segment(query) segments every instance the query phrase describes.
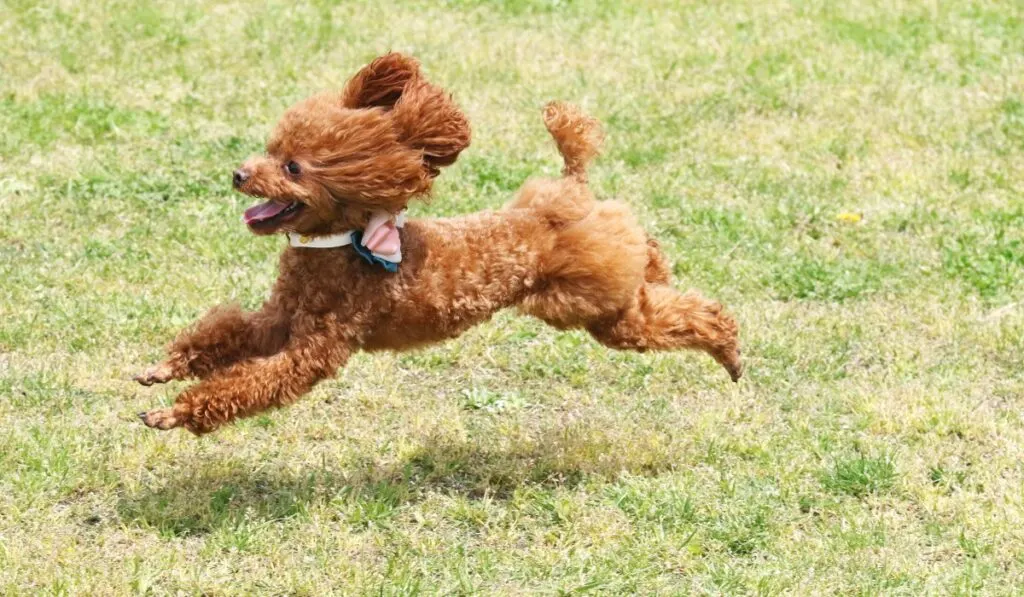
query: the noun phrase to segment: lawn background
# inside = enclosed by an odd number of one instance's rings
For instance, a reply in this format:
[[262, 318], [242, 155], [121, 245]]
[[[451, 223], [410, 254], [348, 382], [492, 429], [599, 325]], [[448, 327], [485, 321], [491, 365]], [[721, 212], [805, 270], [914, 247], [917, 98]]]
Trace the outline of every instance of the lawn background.
[[[712, 2], [486, 1], [267, 3], [0, 0], [0, 448], [0, 593], [98, 594], [557, 593], [1019, 594], [1024, 588], [1024, 302], [1024, 5], [1015, 1]], [[238, 221], [249, 200], [230, 191], [230, 171], [260, 148], [271, 125], [289, 104], [318, 90], [340, 87], [358, 67], [388, 48], [415, 54], [432, 80], [451, 90], [474, 124], [474, 143], [412, 215], [450, 215], [500, 206], [528, 176], [556, 174], [560, 164], [539, 115], [545, 100], [577, 101], [606, 125], [609, 140], [591, 178], [598, 194], [629, 201], [672, 258], [680, 287], [696, 287], [726, 303], [741, 323], [748, 374], [737, 386], [704, 354], [614, 354], [580, 333], [559, 333], [508, 312], [447, 345], [404, 355], [362, 355], [291, 409], [257, 417], [198, 440], [184, 432], [156, 433], [138, 424], [135, 412], [170, 402], [184, 384], [145, 390], [128, 381], [175, 333], [217, 302], [259, 306], [273, 280], [281, 238], [253, 238]]]

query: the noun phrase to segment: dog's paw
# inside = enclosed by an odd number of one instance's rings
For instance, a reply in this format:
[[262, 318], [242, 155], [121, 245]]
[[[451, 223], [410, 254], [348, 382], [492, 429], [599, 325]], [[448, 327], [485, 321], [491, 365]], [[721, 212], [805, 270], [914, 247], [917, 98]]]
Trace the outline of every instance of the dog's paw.
[[184, 424], [181, 418], [175, 415], [173, 408], [165, 408], [163, 409], [156, 409], [146, 412], [140, 412], [138, 415], [142, 422], [149, 427], [157, 429], [166, 430], [172, 429]]
[[144, 386], [150, 386], [154, 384], [161, 384], [167, 382], [174, 378], [174, 373], [171, 367], [166, 363], [162, 363], [150, 367], [141, 373], [134, 376], [133, 379], [140, 384]]
[[742, 376], [744, 371], [744, 366], [741, 357], [741, 351], [737, 346], [735, 349], [728, 351], [723, 354], [715, 355], [716, 360], [725, 368], [733, 382], [738, 382]]
[[742, 362], [737, 362], [726, 366], [727, 371], [729, 374], [733, 382], [738, 382], [743, 374], [744, 368]]

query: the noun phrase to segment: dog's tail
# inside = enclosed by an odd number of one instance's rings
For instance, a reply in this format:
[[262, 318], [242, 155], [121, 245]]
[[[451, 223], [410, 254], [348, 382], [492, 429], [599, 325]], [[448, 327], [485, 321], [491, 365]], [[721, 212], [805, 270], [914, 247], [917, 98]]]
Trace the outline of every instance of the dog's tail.
[[576, 106], [562, 102], [551, 102], [545, 107], [543, 116], [546, 127], [553, 137], [564, 160], [563, 175], [586, 183], [586, 167], [598, 153], [604, 137], [601, 127], [598, 121], [586, 115]]
[[530, 209], [554, 226], [560, 227], [582, 220], [594, 208], [595, 199], [587, 184], [587, 166], [597, 154], [603, 137], [599, 123], [581, 112], [578, 108], [570, 104], [559, 102], [551, 102], [545, 106], [543, 113], [545, 125], [553, 137], [564, 160], [563, 178], [557, 179], [539, 178], [526, 181], [515, 197], [506, 205], [506, 209]]

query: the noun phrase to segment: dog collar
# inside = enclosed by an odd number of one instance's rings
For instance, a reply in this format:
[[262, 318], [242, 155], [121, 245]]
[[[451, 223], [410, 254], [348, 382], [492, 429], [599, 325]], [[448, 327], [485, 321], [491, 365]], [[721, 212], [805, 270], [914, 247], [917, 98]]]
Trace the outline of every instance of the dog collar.
[[354, 230], [326, 235], [312, 236], [290, 232], [286, 233], [290, 246], [297, 248], [319, 249], [340, 247], [351, 245], [356, 252], [371, 264], [379, 264], [390, 272], [396, 272], [398, 265], [402, 260], [400, 238], [396, 230], [403, 227], [405, 222], [405, 211], [401, 212], [396, 216], [384, 211], [374, 213], [365, 230]]
[[293, 232], [287, 232], [286, 235], [288, 237], [290, 246], [298, 248], [332, 248], [346, 246], [352, 243], [352, 230], [347, 232], [318, 236], [301, 235]]

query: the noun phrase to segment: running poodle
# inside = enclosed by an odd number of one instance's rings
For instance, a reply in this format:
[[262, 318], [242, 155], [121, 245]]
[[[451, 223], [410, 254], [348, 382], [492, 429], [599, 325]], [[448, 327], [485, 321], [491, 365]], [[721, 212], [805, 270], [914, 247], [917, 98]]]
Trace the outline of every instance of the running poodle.
[[603, 139], [598, 124], [568, 104], [548, 104], [543, 118], [564, 159], [563, 178], [528, 181], [504, 210], [448, 219], [403, 219], [408, 201], [427, 193], [441, 168], [453, 163], [470, 142], [470, 125], [447, 93], [423, 79], [416, 60], [392, 52], [373, 61], [350, 80], [341, 94], [320, 94], [290, 107], [272, 134], [265, 155], [250, 159], [234, 172], [233, 184], [241, 193], [267, 200], [245, 211], [244, 221], [255, 234], [285, 233], [289, 242], [280, 259], [280, 274], [268, 301], [257, 312], [244, 312], [235, 306], [219, 306], [173, 340], [167, 359], [135, 377], [144, 386], [188, 377], [201, 380], [180, 394], [172, 407], [139, 413], [145, 425], [161, 429], [183, 427], [196, 434], [207, 433], [232, 420], [291, 403], [343, 366], [355, 350], [405, 350], [453, 338], [511, 305], [560, 329], [584, 328], [605, 346], [636, 351], [689, 348], [707, 351], [737, 381], [742, 373], [737, 324], [716, 302], [671, 288], [668, 261], [623, 202], [595, 200], [587, 185], [586, 169]]

